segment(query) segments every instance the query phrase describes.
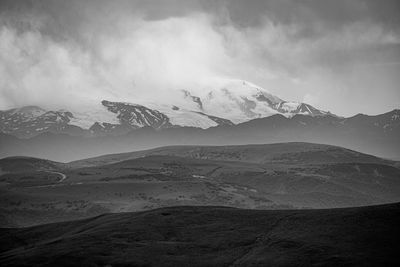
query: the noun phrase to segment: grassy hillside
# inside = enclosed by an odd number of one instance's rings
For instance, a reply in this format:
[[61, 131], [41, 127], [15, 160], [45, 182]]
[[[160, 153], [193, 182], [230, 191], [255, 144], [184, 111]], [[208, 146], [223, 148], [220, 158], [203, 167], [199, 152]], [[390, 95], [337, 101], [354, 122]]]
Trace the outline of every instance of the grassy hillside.
[[374, 156], [335, 146], [319, 144], [295, 142], [289, 143], [263, 144], [228, 146], [172, 146], [134, 152], [117, 154], [113, 154], [71, 162], [69, 165], [74, 168], [79, 167], [97, 166], [153, 155], [162, 155], [177, 156], [189, 158], [229, 161], [234, 161], [258, 163], [266, 163], [270, 162], [279, 163], [329, 163], [352, 162], [362, 162], [375, 163], [390, 162]]
[[35, 227], [16, 229], [0, 229], [0, 265], [5, 266], [399, 266], [400, 260], [398, 256], [400, 231], [400, 204], [387, 205], [356, 208], [321, 210], [286, 210], [274, 211], [246, 210], [222, 207], [196, 207], [186, 206], [166, 208], [134, 213], [108, 214], [84, 220], [43, 225]]
[[66, 166], [62, 163], [52, 161], [43, 159], [28, 157], [8, 157], [6, 158], [0, 159], [0, 173], [19, 172], [39, 171], [42, 170], [57, 170], [65, 167]]
[[127, 212], [147, 210], [166, 206], [189, 205], [199, 206], [204, 205], [233, 207], [251, 209], [286, 209], [351, 207], [391, 203], [400, 201], [400, 170], [393, 162], [339, 147], [305, 143], [282, 143], [284, 144], [260, 145], [200, 147], [194, 146], [165, 147], [152, 150], [105, 156], [101, 158], [90, 159], [65, 165], [43, 159], [17, 157], [0, 159], [0, 226], [27, 226], [89, 217], [108, 212]]

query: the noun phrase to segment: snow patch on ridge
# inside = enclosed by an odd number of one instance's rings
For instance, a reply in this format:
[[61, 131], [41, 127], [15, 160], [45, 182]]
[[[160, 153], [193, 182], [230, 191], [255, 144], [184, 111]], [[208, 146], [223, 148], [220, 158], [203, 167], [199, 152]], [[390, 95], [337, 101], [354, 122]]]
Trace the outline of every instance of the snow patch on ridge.
[[70, 124], [73, 125], [78, 126], [84, 129], [88, 129], [94, 124], [97, 122], [113, 124], [120, 124], [120, 122], [116, 114], [111, 112], [107, 110], [107, 108], [100, 104], [97, 104], [90, 109], [86, 111], [75, 113], [74, 111], [74, 117], [71, 119]]

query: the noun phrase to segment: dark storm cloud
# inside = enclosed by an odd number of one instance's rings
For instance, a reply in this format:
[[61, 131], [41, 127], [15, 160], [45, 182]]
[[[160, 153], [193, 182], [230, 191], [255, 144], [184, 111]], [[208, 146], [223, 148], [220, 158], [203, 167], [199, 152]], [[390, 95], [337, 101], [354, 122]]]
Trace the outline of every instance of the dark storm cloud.
[[376, 23], [382, 24], [389, 28], [398, 30], [400, 20], [398, 15], [400, 11], [400, 2], [396, 0], [380, 1], [370, 0], [366, 1], [362, 0], [349, 0], [321, 1], [299, 0], [295, 1], [283, 0], [266, 1], [262, 0], [252, 0], [248, 1], [234, 0], [225, 2], [226, 6], [233, 21], [240, 25], [245, 27], [258, 26], [264, 23], [262, 19], [265, 15], [275, 23], [290, 24], [299, 24], [304, 27], [315, 28], [315, 24], [327, 29], [337, 29], [354, 22], [359, 21], [372, 21]]
[[[237, 27], [262, 27], [266, 18], [277, 24], [282, 24], [286, 25], [295, 24], [304, 29], [304, 34], [297, 37], [311, 37], [315, 34], [321, 34], [320, 30], [337, 30], [351, 23], [362, 21], [378, 24], [390, 30], [399, 31], [400, 19], [400, 1], [394, 0], [377, 1], [373, 0], [338, 0], [334, 1], [324, 0], [269, 0], [250, 0], [246, 1], [240, 0], [221, 0], [217, 1], [207, 0], [120, 0], [115, 1], [99, 0], [71, 0], [67, 1], [57, 0], [1, 0], [0, 5], [1, 14], [23, 15], [28, 13], [38, 15], [42, 14], [51, 17], [54, 24], [46, 25], [50, 28], [55, 28], [63, 30], [75, 31], [78, 27], [89, 23], [96, 22], [103, 26], [114, 20], [122, 14], [143, 16], [147, 20], [158, 20], [189, 15], [195, 12], [205, 12], [213, 15], [222, 22], [227, 22], [226, 16], [229, 16], [229, 21]], [[21, 18], [15, 18], [16, 23]], [[53, 34], [60, 33], [54, 30]]]
[[[100, 98], [104, 97], [129, 98], [130, 93], [136, 97], [156, 88], [160, 90], [204, 84], [209, 76], [246, 79], [259, 84], [282, 98], [308, 102], [340, 114], [351, 114], [359, 111], [372, 113], [394, 108], [400, 100], [398, 87], [400, 66], [400, 1], [394, 0], [377, 1], [371, 0], [299, 0], [295, 1], [237, 0], [206, 1], [184, 0], [109, 1], [103, 0], [34, 0], [0, 0], [0, 73], [2, 77], [0, 84], [0, 107], [45, 102], [47, 96], [52, 96], [55, 103], [63, 102], [67, 98], [76, 99], [96, 95]], [[366, 94], [370, 96], [366, 103], [351, 103], [350, 99], [359, 98]], [[20, 95], [26, 95], [23, 102]]]

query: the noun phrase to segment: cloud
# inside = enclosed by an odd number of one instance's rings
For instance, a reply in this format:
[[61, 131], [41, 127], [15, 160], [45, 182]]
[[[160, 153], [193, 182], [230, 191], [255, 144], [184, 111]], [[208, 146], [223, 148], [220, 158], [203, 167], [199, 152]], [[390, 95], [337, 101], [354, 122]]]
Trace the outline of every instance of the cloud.
[[0, 92], [1, 98], [6, 105], [11, 106], [17, 106], [29, 104], [43, 104], [48, 106], [57, 105], [64, 106], [70, 98], [72, 103], [77, 98], [85, 99], [90, 98], [96, 83], [96, 79], [92, 76], [88, 55], [78, 49], [71, 47], [66, 44], [59, 44], [47, 38], [37, 31], [31, 31], [20, 33], [13, 29], [3, 26], [0, 30], [0, 75], [2, 78], [0, 82]]
[[135, 102], [161, 94], [171, 95], [171, 90], [177, 90], [189, 87], [201, 87], [208, 81], [220, 76], [231, 62], [225, 51], [222, 37], [213, 29], [207, 16], [199, 15], [188, 18], [174, 18], [147, 22], [140, 18], [129, 19], [125, 18], [122, 26], [117, 33], [110, 35], [98, 35], [89, 51], [84, 49], [73, 42], [58, 42], [41, 34], [41, 31], [25, 31], [21, 33], [12, 28], [4, 26], [0, 28], [0, 73], [1, 77], [0, 92], [3, 106], [7, 107], [35, 104], [51, 107], [70, 106], [78, 107], [82, 104], [107, 98]]
[[115, 36], [103, 36], [96, 46], [99, 61], [103, 67], [102, 72], [107, 78], [108, 82], [115, 88], [121, 88], [127, 95], [134, 89], [142, 92], [150, 90], [179, 89], [200, 84], [206, 79], [218, 75], [229, 62], [229, 58], [225, 53], [222, 37], [213, 29], [207, 16], [200, 14], [186, 18], [171, 18], [164, 20], [151, 21], [135, 20], [126, 20], [122, 32]]
[[[36, 1], [13, 9], [10, 3], [0, 16], [0, 109], [33, 104], [51, 108], [81, 108], [88, 104], [105, 99], [138, 102], [157, 99], [165, 101], [175, 98], [175, 92], [180, 89], [188, 88], [200, 91], [224, 78], [245, 79], [262, 86], [284, 99], [309, 102], [321, 108], [344, 115], [358, 112], [357, 108], [364, 112], [386, 111], [388, 106], [394, 106], [400, 97], [396, 86], [398, 79], [393, 73], [399, 68], [400, 56], [400, 35], [392, 20], [386, 20], [371, 13], [369, 1], [341, 1], [335, 8], [307, 1], [255, 1], [245, 6], [239, 1], [170, 1], [159, 5], [159, 1], [119, 1], [115, 4], [108, 1], [97, 2], [87, 1]], [[371, 76], [379, 80], [383, 99], [378, 107], [372, 105], [368, 108], [345, 106], [348, 100], [377, 90], [370, 83]]]

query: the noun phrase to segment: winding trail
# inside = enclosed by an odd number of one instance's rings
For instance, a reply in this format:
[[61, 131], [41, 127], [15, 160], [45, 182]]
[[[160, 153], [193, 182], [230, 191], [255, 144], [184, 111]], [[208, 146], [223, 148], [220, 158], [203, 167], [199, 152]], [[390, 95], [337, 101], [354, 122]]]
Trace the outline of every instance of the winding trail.
[[59, 181], [58, 182], [60, 183], [64, 181], [67, 177], [66, 175], [60, 172], [51, 171], [47, 171], [45, 172], [57, 174], [61, 176]]

